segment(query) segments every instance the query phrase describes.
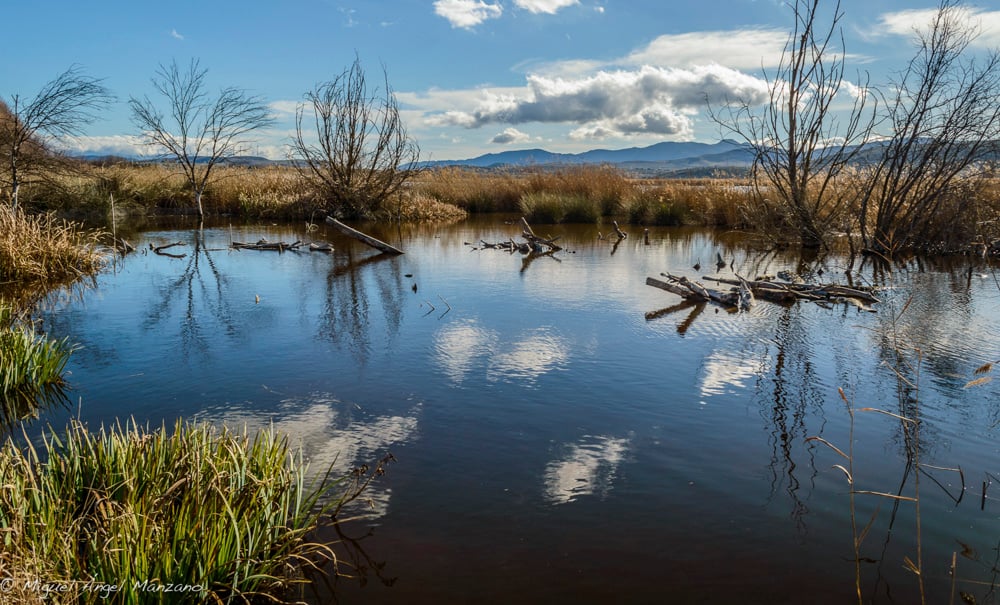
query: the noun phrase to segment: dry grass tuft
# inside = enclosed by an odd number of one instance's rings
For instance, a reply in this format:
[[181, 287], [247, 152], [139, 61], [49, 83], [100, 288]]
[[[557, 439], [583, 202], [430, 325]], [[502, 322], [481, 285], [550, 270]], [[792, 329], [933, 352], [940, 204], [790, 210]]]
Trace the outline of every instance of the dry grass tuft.
[[60, 283], [96, 273], [104, 264], [104, 257], [97, 246], [102, 233], [83, 229], [77, 224], [56, 218], [53, 214], [32, 215], [6, 206], [0, 206], [0, 281], [15, 281], [22, 282], [41, 281]]
[[521, 197], [527, 190], [527, 186], [523, 179], [514, 173], [506, 171], [483, 171], [453, 167], [448, 167], [425, 171], [414, 183], [414, 189], [421, 194], [472, 212], [516, 212]]
[[404, 192], [395, 199], [387, 203], [386, 211], [391, 219], [406, 222], [452, 222], [464, 219], [469, 215], [467, 211], [453, 204], [441, 201], [418, 192]]

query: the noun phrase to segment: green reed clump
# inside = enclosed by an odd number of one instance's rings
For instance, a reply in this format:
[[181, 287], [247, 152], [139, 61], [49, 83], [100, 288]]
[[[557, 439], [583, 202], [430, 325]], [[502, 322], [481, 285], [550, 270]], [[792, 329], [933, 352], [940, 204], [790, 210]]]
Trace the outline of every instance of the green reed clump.
[[77, 224], [60, 219], [51, 214], [34, 215], [6, 206], [0, 206], [0, 281], [45, 281], [57, 283], [96, 273], [103, 266], [104, 258], [97, 246], [101, 233], [85, 230]]
[[534, 223], [595, 223], [601, 218], [601, 207], [600, 202], [578, 194], [568, 194], [549, 192], [526, 193], [520, 200], [520, 210], [527, 220]]
[[64, 383], [63, 372], [72, 350], [66, 339], [54, 340], [37, 333], [32, 323], [21, 324], [15, 323], [12, 310], [0, 303], [0, 426], [33, 415], [39, 405], [64, 399]]
[[625, 212], [626, 219], [629, 223], [644, 225], [675, 226], [683, 225], [687, 221], [689, 210], [686, 206], [654, 190], [647, 190], [634, 195], [628, 202]]
[[[537, 169], [526, 174], [524, 178], [529, 192], [558, 193], [569, 197], [584, 198], [591, 204], [596, 205], [598, 216], [610, 216], [618, 214], [625, 207], [625, 201], [635, 193], [636, 185], [626, 172], [614, 166], [585, 164], [578, 166], [567, 166], [552, 170]], [[597, 222], [595, 221], [571, 221], [575, 222]]]
[[[291, 586], [304, 582], [303, 569], [336, 559], [328, 545], [309, 542], [308, 536], [338, 503], [320, 504], [336, 483], [327, 478], [308, 481], [301, 451], [291, 451], [287, 439], [270, 429], [251, 434], [178, 421], [172, 430], [142, 428], [133, 423], [92, 431], [80, 422], [73, 422], [63, 435], [45, 434], [41, 453], [31, 445], [19, 445], [9, 438], [0, 449], [0, 570], [17, 587], [32, 586], [33, 582], [63, 583], [71, 588], [66, 594], [51, 595], [47, 603], [98, 602], [100, 594], [91, 587], [104, 583], [119, 587], [112, 601], [120, 604], [159, 603], [243, 603], [260, 598], [279, 603]], [[170, 584], [187, 587], [185, 592], [158, 596], [150, 590]]]

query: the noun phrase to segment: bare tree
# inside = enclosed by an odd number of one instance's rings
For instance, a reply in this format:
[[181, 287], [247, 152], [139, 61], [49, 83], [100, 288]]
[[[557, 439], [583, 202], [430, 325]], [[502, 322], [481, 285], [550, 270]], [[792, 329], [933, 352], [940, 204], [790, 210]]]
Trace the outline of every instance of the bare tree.
[[43, 168], [55, 154], [50, 145], [51, 141], [60, 137], [81, 135], [83, 126], [96, 120], [96, 111], [106, 106], [114, 99], [101, 80], [84, 75], [78, 66], [72, 66], [64, 72], [44, 85], [32, 99], [26, 100], [17, 94], [12, 95], [7, 103], [0, 101], [0, 149], [3, 153], [6, 166], [3, 172], [4, 184], [10, 188], [9, 198], [13, 207], [17, 207], [20, 188], [36, 169]]
[[855, 87], [853, 104], [845, 120], [837, 119], [834, 104], [844, 87], [844, 62], [843, 39], [839, 24], [843, 16], [839, 1], [835, 3], [829, 25], [818, 23], [819, 0], [796, 0], [792, 6], [794, 25], [778, 66], [772, 74], [764, 73], [770, 100], [761, 109], [745, 100], [728, 104], [725, 114], [712, 112], [713, 118], [727, 131], [746, 142], [753, 151], [752, 177], [757, 201], [795, 232], [804, 247], [817, 247], [822, 244], [834, 219], [847, 205], [842, 189], [834, 186], [844, 170], [860, 150], [860, 146], [875, 123], [874, 103], [866, 82]]
[[190, 187], [200, 216], [204, 216], [203, 195], [214, 168], [219, 162], [232, 157], [241, 151], [248, 142], [247, 135], [253, 131], [270, 125], [273, 119], [264, 100], [241, 89], [230, 87], [222, 89], [216, 98], [210, 98], [206, 90], [205, 77], [208, 70], [200, 68], [198, 60], [192, 60], [186, 70], [181, 70], [174, 61], [169, 67], [161, 65], [152, 81], [153, 86], [168, 105], [169, 118], [147, 96], [140, 99], [131, 96], [129, 103], [134, 121], [146, 143], [177, 161]]
[[[305, 95], [306, 102], [297, 110], [295, 138], [292, 142], [290, 156], [299, 172], [333, 207], [334, 213], [369, 217], [414, 174], [419, 158], [419, 147], [408, 135], [399, 113], [399, 109], [383, 66], [384, 88], [369, 89], [360, 59], [356, 58], [353, 64], [333, 80], [319, 84]], [[307, 115], [312, 128], [303, 127]]]
[[1000, 136], [1000, 54], [995, 50], [976, 60], [966, 54], [978, 31], [967, 21], [960, 0], [942, 0], [934, 18], [927, 28], [916, 30], [917, 53], [891, 86], [886, 105], [887, 122], [891, 130], [874, 162], [866, 170], [860, 191], [861, 235], [866, 249], [887, 257], [902, 250], [913, 250], [955, 234], [962, 207], [970, 207], [966, 200], [956, 200], [957, 193], [967, 187], [985, 158], [993, 151]]

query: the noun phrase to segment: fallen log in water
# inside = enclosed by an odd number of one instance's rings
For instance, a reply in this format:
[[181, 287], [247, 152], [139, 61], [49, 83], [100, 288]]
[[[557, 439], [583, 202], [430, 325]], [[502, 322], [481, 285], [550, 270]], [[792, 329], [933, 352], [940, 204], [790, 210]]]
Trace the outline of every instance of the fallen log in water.
[[706, 280], [734, 286], [730, 291], [724, 292], [708, 288], [695, 281], [665, 273], [661, 273], [668, 281], [647, 277], [646, 284], [678, 295], [687, 300], [698, 302], [713, 302], [729, 308], [748, 309], [755, 299], [761, 299], [781, 304], [785, 304], [801, 300], [817, 302], [848, 302], [863, 310], [874, 312], [872, 308], [864, 304], [880, 302], [871, 292], [857, 288], [851, 288], [834, 284], [801, 284], [763, 280], [729, 279], [705, 276]]
[[404, 252], [382, 241], [354, 229], [342, 223], [335, 218], [327, 216], [325, 220], [329, 224], [335, 227], [343, 234], [358, 240], [385, 253], [397, 255], [402, 255]]
[[297, 239], [294, 243], [278, 242], [270, 242], [264, 238], [254, 243], [246, 243], [234, 241], [229, 245], [235, 249], [260, 250], [269, 250], [282, 252], [286, 250], [296, 250], [304, 244]]
[[562, 248], [554, 243], [559, 237], [549, 239], [541, 238], [535, 234], [525, 218], [521, 217], [522, 231], [522, 236], [526, 239], [533, 250], [537, 252], [542, 252], [546, 246], [550, 251], [560, 251]]
[[298, 239], [294, 243], [278, 242], [270, 242], [264, 238], [254, 243], [249, 243], [234, 241], [230, 244], [231, 248], [239, 250], [249, 250], [272, 251], [284, 252], [285, 251], [299, 251], [304, 245], [309, 251], [324, 252], [332, 252], [334, 247], [330, 244], [325, 242], [321, 243], [313, 242], [306, 244]]
[[[854, 288], [833, 284], [815, 284], [797, 283], [768, 280], [757, 280], [747, 282], [755, 294], [761, 290], [785, 292], [789, 292], [800, 298], [827, 299], [831, 297], [843, 297], [859, 299], [871, 303], [877, 303], [882, 302], [869, 291], [858, 288]], [[704, 276], [705, 280], [731, 285], [740, 285], [741, 281], [709, 276]]]
[[676, 294], [681, 297], [695, 302], [714, 302], [727, 307], [736, 307], [738, 303], [738, 295], [734, 292], [725, 293], [715, 290], [708, 289], [703, 286], [684, 277], [679, 277], [668, 274], [660, 274], [670, 280], [666, 282], [652, 277], [647, 277], [645, 284]]
[[724, 306], [734, 307], [739, 306], [740, 297], [737, 291], [723, 292], [706, 288], [700, 283], [689, 280], [682, 276], [678, 277], [667, 273], [661, 273], [661, 275], [695, 293], [703, 300], [715, 302]]

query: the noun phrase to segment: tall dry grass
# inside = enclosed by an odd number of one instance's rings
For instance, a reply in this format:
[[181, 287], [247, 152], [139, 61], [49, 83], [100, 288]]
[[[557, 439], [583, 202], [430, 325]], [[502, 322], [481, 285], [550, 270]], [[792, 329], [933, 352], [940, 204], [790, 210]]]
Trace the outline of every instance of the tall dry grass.
[[[75, 171], [32, 184], [24, 193], [23, 198], [35, 208], [70, 214], [105, 215], [111, 211], [111, 199], [117, 212], [158, 213], [182, 213], [194, 210], [194, 203], [190, 188], [181, 174], [166, 164], [122, 163], [102, 165], [82, 165]], [[325, 203], [292, 167], [274, 165], [262, 167], [230, 166], [217, 167], [202, 199], [208, 214], [224, 214], [250, 219], [312, 219], [328, 212]], [[465, 215], [465, 211], [448, 205], [440, 199], [405, 191], [385, 202], [380, 214], [386, 218], [408, 220], [452, 220]]]
[[518, 212], [521, 196], [528, 191], [527, 184], [521, 176], [512, 171], [486, 171], [454, 167], [446, 167], [426, 171], [412, 183], [412, 188], [421, 194], [442, 202], [456, 206], [472, 213], [495, 212]]
[[103, 265], [105, 258], [99, 247], [99, 240], [103, 234], [99, 231], [83, 229], [79, 224], [60, 219], [51, 214], [29, 214], [20, 209], [14, 209], [8, 206], [0, 206], [0, 282], [45, 282], [57, 284], [96, 273]]
[[[535, 214], [536, 222], [598, 222], [608, 217], [637, 225], [694, 225], [758, 230], [780, 238], [794, 239], [793, 217], [766, 188], [755, 189], [748, 178], [639, 178], [615, 166], [583, 165], [497, 170], [451, 167], [423, 170], [400, 195], [385, 202], [378, 215], [395, 221], [454, 220], [468, 213], [502, 212]], [[181, 175], [167, 165], [121, 163], [86, 167], [32, 184], [21, 195], [37, 208], [66, 212], [109, 213], [112, 195], [118, 212], [182, 212], [193, 208], [192, 197]], [[293, 169], [286, 166], [249, 167], [219, 166], [205, 196], [206, 210], [212, 214], [226, 214], [251, 219], [311, 219], [326, 213], [325, 205]], [[966, 180], [943, 196], [928, 250], [955, 250], [972, 241], [992, 242], [1000, 237], [1000, 172], [989, 178]], [[820, 218], [832, 233], [858, 233], [861, 222], [871, 218], [858, 215], [856, 181], [849, 173], [836, 181], [836, 212]]]
[[686, 224], [735, 228], [746, 227], [752, 224], [750, 206], [751, 188], [745, 180], [726, 178], [700, 178], [696, 179], [652, 179], [641, 181], [639, 191], [626, 209], [629, 222], [640, 224], [671, 225], [681, 225]]
[[609, 165], [581, 165], [551, 169], [535, 168], [523, 170], [488, 171], [470, 168], [448, 167], [426, 171], [414, 184], [414, 188], [423, 194], [474, 212], [522, 212], [535, 222], [596, 222], [605, 217], [614, 217], [634, 224], [653, 225], [674, 225], [691, 224], [731, 227], [745, 227], [752, 217], [749, 207], [749, 185], [744, 181], [728, 178], [680, 179], [652, 179], [636, 178], [623, 170]]
[[[182, 175], [165, 164], [121, 164], [86, 167], [72, 174], [34, 185], [25, 194], [33, 205], [51, 210], [100, 212], [109, 210], [112, 195], [117, 207], [156, 211], [181, 211], [195, 207], [190, 188]], [[311, 212], [314, 202], [310, 190], [293, 169], [277, 166], [255, 168], [236, 166], [220, 166], [215, 169], [213, 178], [204, 195], [204, 203], [213, 214], [232, 214], [254, 218], [299, 218]]]

